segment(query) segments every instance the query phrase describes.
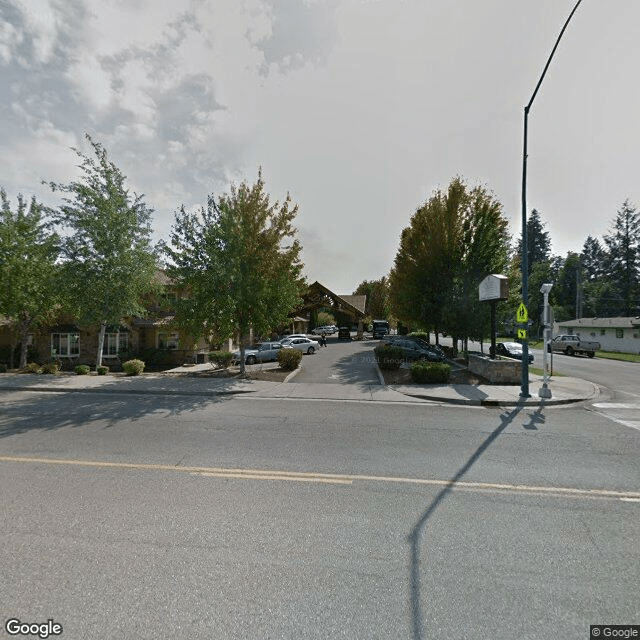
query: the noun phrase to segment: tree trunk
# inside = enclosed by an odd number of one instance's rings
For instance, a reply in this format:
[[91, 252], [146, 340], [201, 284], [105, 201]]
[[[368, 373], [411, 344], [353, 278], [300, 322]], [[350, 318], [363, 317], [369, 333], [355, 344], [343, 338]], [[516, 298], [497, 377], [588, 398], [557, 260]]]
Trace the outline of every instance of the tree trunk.
[[16, 333], [12, 331], [11, 335], [10, 356], [10, 362], [9, 364], [11, 369], [15, 368], [14, 367], [15, 356], [15, 352], [17, 344], [17, 339], [15, 334]]
[[240, 372], [241, 376], [244, 376], [246, 372], [245, 357], [245, 346], [243, 338], [244, 334], [243, 328], [239, 330], [238, 338], [240, 353]]
[[27, 313], [25, 311], [22, 315], [22, 320], [19, 325], [19, 333], [21, 342], [20, 361], [19, 367], [22, 368], [26, 367], [27, 361], [28, 344], [27, 346], [28, 334], [31, 323]]
[[98, 345], [96, 361], [96, 371], [101, 366], [102, 362], [102, 355], [103, 351], [104, 341], [106, 330], [106, 321], [103, 321], [100, 326], [100, 330], [98, 338]]
[[28, 348], [27, 341], [27, 334], [23, 332], [22, 337], [20, 356], [20, 361], [19, 368], [23, 368], [26, 367], [27, 361]]

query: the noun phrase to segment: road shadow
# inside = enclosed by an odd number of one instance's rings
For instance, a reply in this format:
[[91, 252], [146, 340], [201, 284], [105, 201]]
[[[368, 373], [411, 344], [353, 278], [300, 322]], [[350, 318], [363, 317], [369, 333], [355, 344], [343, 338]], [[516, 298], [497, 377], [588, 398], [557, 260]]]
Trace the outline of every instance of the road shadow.
[[346, 354], [335, 361], [333, 368], [339, 377], [339, 381], [344, 383], [360, 385], [368, 388], [372, 384], [379, 385], [379, 380], [376, 372], [375, 355], [372, 348], [355, 353]]
[[543, 412], [545, 405], [544, 400], [542, 400], [540, 406], [537, 407], [536, 410], [529, 415], [529, 422], [523, 424], [523, 428], [527, 430], [537, 430], [539, 425], [545, 424], [546, 418]]
[[176, 392], [169, 377], [151, 390], [124, 388], [123, 381], [118, 379], [103, 384], [98, 388], [73, 389], [54, 391], [40, 391], [37, 385], [43, 383], [42, 376], [26, 376], [20, 380], [21, 391], [5, 387], [0, 388], [0, 438], [37, 430], [48, 431], [66, 427], [79, 427], [99, 423], [101, 428], [109, 428], [123, 421], [137, 421], [157, 412], [174, 416], [198, 410], [233, 398], [232, 387], [234, 380], [217, 380], [214, 393], [193, 389]]
[[425, 640], [424, 629], [424, 618], [421, 606], [420, 553], [420, 546], [427, 523], [440, 505], [451, 492], [457, 483], [463, 478], [482, 455], [513, 421], [525, 406], [520, 405], [510, 411], [502, 413], [500, 417], [500, 424], [482, 443], [465, 463], [455, 474], [444, 488], [440, 490], [412, 529], [408, 539], [410, 547], [409, 585], [410, 589], [410, 606], [412, 621], [412, 640]]

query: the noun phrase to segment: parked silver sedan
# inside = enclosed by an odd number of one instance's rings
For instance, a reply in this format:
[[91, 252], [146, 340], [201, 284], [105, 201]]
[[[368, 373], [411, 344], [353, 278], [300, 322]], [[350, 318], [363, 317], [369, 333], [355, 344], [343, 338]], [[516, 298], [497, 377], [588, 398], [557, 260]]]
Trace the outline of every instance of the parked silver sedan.
[[[279, 342], [263, 342], [265, 343], [260, 343], [256, 349], [245, 349], [245, 363], [248, 365], [252, 365], [258, 362], [268, 362], [277, 360], [278, 351], [284, 346]], [[239, 362], [240, 359], [240, 351], [236, 351], [234, 354], [234, 359]]]
[[307, 354], [312, 354], [319, 349], [320, 345], [317, 341], [306, 338], [289, 338], [281, 342], [283, 348], [292, 348]]

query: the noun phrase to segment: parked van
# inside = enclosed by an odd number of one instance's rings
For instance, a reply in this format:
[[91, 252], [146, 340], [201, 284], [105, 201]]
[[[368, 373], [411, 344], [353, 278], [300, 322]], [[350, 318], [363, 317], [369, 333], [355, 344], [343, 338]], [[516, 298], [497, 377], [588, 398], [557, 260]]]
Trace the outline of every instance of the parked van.
[[388, 322], [384, 320], [374, 320], [372, 324], [372, 329], [373, 339], [380, 339], [389, 334], [390, 332], [390, 327]]

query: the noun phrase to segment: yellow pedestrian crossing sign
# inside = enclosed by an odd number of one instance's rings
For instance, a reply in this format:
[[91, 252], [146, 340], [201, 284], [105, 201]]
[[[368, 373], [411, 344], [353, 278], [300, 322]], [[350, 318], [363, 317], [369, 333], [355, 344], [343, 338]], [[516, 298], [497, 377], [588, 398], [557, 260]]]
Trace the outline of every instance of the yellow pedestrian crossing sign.
[[517, 322], [522, 324], [528, 322], [528, 312], [526, 306], [522, 302], [517, 309], [516, 318]]
[[520, 339], [525, 340], [527, 337], [527, 333], [526, 329], [518, 329], [517, 331], [517, 335], [518, 339]]

